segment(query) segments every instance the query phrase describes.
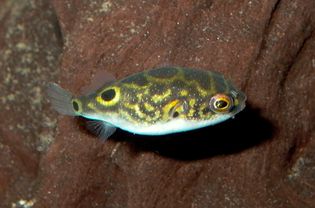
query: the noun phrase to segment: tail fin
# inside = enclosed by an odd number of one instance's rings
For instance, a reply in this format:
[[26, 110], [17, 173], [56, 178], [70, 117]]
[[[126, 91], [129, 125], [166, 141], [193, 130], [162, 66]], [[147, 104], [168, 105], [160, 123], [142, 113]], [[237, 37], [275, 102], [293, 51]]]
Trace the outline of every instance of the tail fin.
[[49, 83], [47, 87], [47, 92], [48, 98], [52, 106], [55, 110], [61, 114], [74, 116], [76, 115], [74, 109], [73, 110], [72, 99], [73, 98], [72, 94], [60, 87], [58, 84], [54, 83]]

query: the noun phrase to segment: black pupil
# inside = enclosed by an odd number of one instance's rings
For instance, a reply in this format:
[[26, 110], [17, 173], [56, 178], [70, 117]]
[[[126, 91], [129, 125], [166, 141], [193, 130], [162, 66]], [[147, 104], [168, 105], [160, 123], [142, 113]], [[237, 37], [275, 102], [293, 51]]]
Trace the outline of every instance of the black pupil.
[[112, 100], [115, 96], [116, 93], [114, 89], [111, 89], [107, 90], [101, 94], [102, 99], [106, 101], [108, 101]]
[[179, 114], [176, 110], [173, 114], [174, 119], [175, 118], [179, 116]]
[[75, 101], [73, 101], [73, 104], [72, 102], [74, 110], [77, 111], [79, 110], [79, 107], [77, 102]]
[[225, 108], [228, 104], [227, 102], [223, 100], [219, 100], [218, 102], [217, 100], [215, 104], [216, 108], [221, 109], [221, 108]]

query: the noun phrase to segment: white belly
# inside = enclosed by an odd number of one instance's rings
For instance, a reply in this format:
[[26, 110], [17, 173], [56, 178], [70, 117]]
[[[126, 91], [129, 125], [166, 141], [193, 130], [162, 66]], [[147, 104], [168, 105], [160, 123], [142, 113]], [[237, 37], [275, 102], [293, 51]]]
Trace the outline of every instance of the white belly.
[[110, 119], [107, 121], [117, 127], [127, 131], [135, 134], [146, 135], [162, 135], [174, 133], [187, 131], [196, 129], [216, 124], [224, 121], [230, 118], [230, 115], [221, 115], [211, 120], [199, 121], [189, 120], [179, 119], [181, 118], [170, 120], [172, 121], [161, 123], [157, 123], [150, 125], [142, 125], [141, 123], [137, 124], [131, 123], [117, 118], [115, 119]]

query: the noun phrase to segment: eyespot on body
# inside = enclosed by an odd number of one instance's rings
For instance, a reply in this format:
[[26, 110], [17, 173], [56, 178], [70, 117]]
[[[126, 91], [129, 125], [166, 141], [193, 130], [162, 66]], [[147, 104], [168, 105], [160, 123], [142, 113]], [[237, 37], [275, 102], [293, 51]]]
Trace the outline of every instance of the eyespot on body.
[[213, 112], [220, 113], [229, 113], [233, 106], [233, 100], [230, 96], [223, 94], [219, 93], [219, 94], [214, 95], [210, 100], [209, 106], [210, 104], [210, 108]]
[[72, 99], [72, 101], [71, 101], [73, 109], [76, 114], [80, 114], [82, 111], [82, 105], [80, 100], [76, 99]]

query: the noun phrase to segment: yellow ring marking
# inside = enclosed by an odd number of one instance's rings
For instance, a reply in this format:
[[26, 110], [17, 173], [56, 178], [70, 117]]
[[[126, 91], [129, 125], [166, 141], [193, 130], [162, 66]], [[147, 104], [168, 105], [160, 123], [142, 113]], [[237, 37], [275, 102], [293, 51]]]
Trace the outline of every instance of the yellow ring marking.
[[[214, 99], [213, 104], [214, 110], [218, 112], [227, 112], [231, 107], [232, 104], [233, 106], [233, 100], [232, 102], [231, 98], [224, 94], [218, 94], [211, 98]], [[223, 101], [227, 103], [228, 104], [224, 107], [222, 108], [217, 108], [216, 103], [217, 102], [219, 101]]]
[[174, 100], [172, 101], [167, 104], [162, 108], [163, 112], [163, 120], [168, 120], [170, 117], [170, 111], [172, 110], [173, 112], [177, 111], [179, 113], [183, 111], [184, 110], [179, 108], [183, 106], [178, 104], [180, 104], [180, 100]]
[[[104, 106], [112, 106], [116, 104], [120, 99], [121, 93], [120, 88], [115, 86], [111, 86], [111, 87], [106, 88], [99, 93], [96, 98], [96, 101], [100, 104]], [[105, 91], [109, 90], [112, 89], [115, 91], [115, 96], [112, 100], [108, 101], [103, 100], [101, 96]]]

